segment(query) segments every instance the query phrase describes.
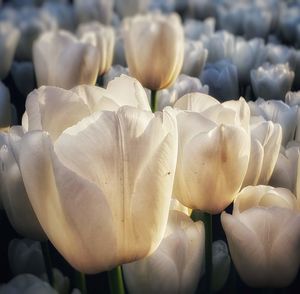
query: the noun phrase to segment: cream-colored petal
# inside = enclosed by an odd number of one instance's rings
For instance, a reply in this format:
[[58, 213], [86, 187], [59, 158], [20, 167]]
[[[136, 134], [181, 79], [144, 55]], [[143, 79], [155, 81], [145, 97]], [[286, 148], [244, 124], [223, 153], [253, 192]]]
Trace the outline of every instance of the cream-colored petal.
[[14, 139], [8, 137], [7, 145], [2, 146], [0, 150], [0, 157], [1, 167], [0, 171], [1, 187], [1, 196], [3, 205], [10, 222], [16, 231], [23, 236], [36, 240], [45, 240], [46, 237], [33, 210], [27, 195], [22, 178], [19, 167], [16, 161], [16, 156], [11, 145], [15, 145], [14, 140], [20, 140], [20, 138]]
[[234, 202], [233, 215], [237, 215], [242, 212], [253, 207], [276, 207], [287, 208], [292, 210], [296, 210], [296, 199], [294, 195], [288, 190], [284, 188], [274, 188], [270, 186], [258, 185], [260, 186], [249, 186], [244, 188], [237, 196]]
[[264, 150], [260, 142], [256, 139], [251, 136], [251, 149], [249, 162], [247, 172], [244, 179], [242, 186], [243, 187], [245, 187], [251, 185], [256, 185], [260, 176], [263, 163], [264, 151]]
[[147, 95], [143, 87], [138, 80], [122, 74], [121, 76], [114, 79], [108, 83], [107, 87], [107, 91], [114, 97], [115, 97], [116, 101], [120, 106], [127, 105], [136, 107], [142, 110], [146, 110], [151, 111], [151, 109], [148, 100]]
[[275, 166], [277, 161], [280, 150], [282, 138], [282, 132], [281, 128], [279, 124], [272, 124], [270, 121], [268, 124], [267, 122], [267, 127], [265, 139], [263, 142], [264, 152], [264, 157], [260, 176], [258, 182], [258, 184], [267, 184], [269, 181], [272, 175]]
[[44, 230], [53, 244], [72, 266], [81, 271], [89, 273], [93, 273], [109, 269], [117, 265], [120, 261], [117, 250], [117, 231], [113, 221], [112, 211], [105, 198], [101, 190], [91, 183], [80, 177], [75, 173], [66, 168], [57, 157], [55, 153], [50, 139], [48, 135], [40, 131], [28, 132], [22, 139], [22, 147], [19, 158], [20, 168], [28, 195], [33, 208]]
[[89, 85], [80, 85], [71, 89], [71, 91], [78, 95], [84, 102], [87, 106], [89, 110], [89, 113], [93, 113], [99, 111], [105, 110], [112, 111], [116, 111], [119, 107], [119, 106], [115, 98], [116, 97], [111, 96], [106, 89], [100, 87]]
[[175, 102], [174, 107], [183, 110], [187, 110], [197, 112], [202, 112], [211, 107], [212, 106], [220, 104], [218, 100], [208, 95], [201, 93], [192, 93], [184, 95]]
[[50, 86], [44, 86], [34, 91], [27, 97], [26, 104], [26, 114], [24, 121], [27, 120], [26, 116], [28, 117], [28, 131], [37, 130], [43, 130], [49, 132], [52, 140], [56, 140], [59, 135], [63, 132], [63, 130], [75, 124], [82, 119], [90, 114], [90, 110], [87, 104], [84, 103], [83, 99], [73, 92], [59, 88]]

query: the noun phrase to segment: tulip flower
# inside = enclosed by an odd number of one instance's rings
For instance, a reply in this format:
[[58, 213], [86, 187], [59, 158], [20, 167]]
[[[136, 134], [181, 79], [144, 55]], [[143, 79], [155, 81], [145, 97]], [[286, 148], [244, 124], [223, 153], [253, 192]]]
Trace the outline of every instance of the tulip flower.
[[212, 288], [213, 286], [213, 291], [216, 292], [222, 289], [226, 282], [228, 278], [230, 270], [231, 260], [230, 256], [229, 255], [227, 246], [225, 242], [221, 240], [219, 240], [212, 243], [212, 259], [213, 271], [212, 275], [213, 283]]
[[57, 293], [55, 289], [54, 289], [46, 282], [31, 274], [23, 274], [17, 276], [11, 280], [6, 284], [0, 285], [0, 294], [4, 294], [25, 293], [36, 293], [51, 294], [55, 294]]
[[271, 28], [272, 22], [272, 14], [270, 10], [258, 8], [259, 7], [255, 8], [248, 10], [248, 11], [244, 16], [243, 23], [243, 27], [244, 35], [246, 39], [251, 39], [257, 37], [263, 38], [264, 39], [268, 34]]
[[10, 69], [14, 56], [15, 51], [20, 37], [20, 33], [18, 29], [14, 27], [11, 23], [7, 22], [1, 22], [0, 25], [0, 53], [1, 57], [0, 62], [0, 80], [4, 79], [7, 75]]
[[260, 97], [268, 100], [272, 99], [277, 100], [283, 100], [287, 92], [290, 91], [293, 82], [294, 76], [294, 72], [290, 70], [289, 66], [286, 64], [279, 64], [275, 65], [265, 64], [255, 70], [251, 70], [250, 74], [251, 78], [251, 83], [256, 97]]
[[216, 99], [204, 94], [188, 94], [181, 98], [176, 102], [174, 107], [187, 111], [178, 112], [177, 116], [179, 139], [179, 145], [177, 165], [173, 192], [177, 199], [189, 208], [196, 209], [214, 214], [220, 213], [223, 210], [233, 201], [241, 186], [247, 170], [250, 153], [249, 119], [250, 115], [249, 108], [243, 98], [238, 101], [230, 101], [220, 104]]
[[203, 274], [205, 238], [204, 233], [204, 226], [201, 221], [193, 222], [188, 216], [181, 212], [173, 210], [170, 213], [167, 227], [164, 238], [155, 252], [151, 255], [135, 262], [123, 265], [124, 278], [130, 294], [139, 293], [194, 293], [197, 287], [198, 281]]
[[288, 142], [294, 138], [295, 131], [297, 123], [297, 116], [298, 106], [290, 106], [281, 101], [272, 100], [266, 101], [260, 98], [255, 101], [256, 102], [249, 101], [248, 104], [250, 108], [252, 118], [253, 117], [257, 117], [261, 116], [265, 120], [271, 120], [272, 122], [280, 124], [282, 131], [282, 145], [285, 146]]
[[9, 127], [11, 123], [11, 113], [10, 94], [8, 89], [0, 80], [0, 130], [2, 130], [2, 131]]
[[273, 172], [276, 163], [279, 155], [281, 145], [282, 137], [282, 130], [281, 126], [270, 121], [262, 121], [251, 124], [251, 147], [250, 158], [248, 167], [246, 175], [243, 183], [243, 187], [250, 185], [264, 185], [268, 184]]
[[184, 53], [184, 35], [183, 30], [179, 16], [175, 14], [165, 16], [161, 14], [155, 13], [156, 14], [138, 15], [130, 19], [126, 19], [124, 23], [124, 30], [125, 52], [130, 74], [141, 82], [143, 86], [152, 90], [157, 90], [171, 86], [179, 74], [183, 63]]
[[47, 85], [56, 86], [69, 89], [79, 84], [95, 84], [99, 69], [100, 55], [96, 46], [78, 40], [71, 34], [65, 31], [59, 31], [57, 32], [51, 32], [43, 34], [35, 43], [33, 49], [33, 58], [37, 81], [38, 86]]
[[181, 97], [189, 93], [200, 92], [205, 94], [209, 94], [208, 93], [209, 90], [207, 85], [202, 85], [202, 84], [198, 78], [194, 78], [186, 75], [181, 74], [170, 88], [161, 90], [158, 94], [158, 109], [162, 110], [164, 107], [169, 106], [173, 106], [176, 101]]
[[96, 46], [100, 54], [100, 59], [98, 76], [102, 75], [109, 70], [112, 64], [113, 59], [114, 45], [115, 40], [114, 31], [112, 27], [104, 26], [96, 22], [91, 23], [86, 23], [81, 25], [78, 29], [78, 34], [81, 41], [92, 44], [92, 45]]
[[9, 220], [11, 224], [18, 233], [26, 237], [37, 240], [45, 240], [46, 237], [34, 212], [28, 198], [20, 171], [19, 167], [16, 161], [17, 152], [15, 148], [15, 141], [19, 139], [23, 135], [23, 131], [21, 127], [11, 127], [8, 134], [1, 133], [0, 136], [4, 138], [6, 145], [3, 145], [0, 150], [0, 160], [2, 167], [0, 170], [1, 188], [1, 193], [2, 203]]
[[25, 62], [15, 62], [12, 64], [11, 73], [14, 82], [16, 87], [20, 93], [26, 97], [35, 87], [35, 75], [33, 63], [28, 61], [29, 62], [23, 61]]
[[[31, 204], [45, 232], [58, 251], [76, 268], [83, 272], [92, 273], [107, 270], [124, 263], [133, 261], [151, 254], [158, 246], [163, 236], [167, 221], [177, 157], [177, 131], [176, 120], [171, 108], [154, 114], [149, 111], [149, 103], [146, 111], [130, 106], [118, 107], [117, 101], [123, 105], [130, 103], [142, 108], [144, 101], [148, 103], [146, 94], [141, 85], [134, 79], [123, 76], [109, 83], [107, 90], [89, 86], [80, 86], [69, 91], [53, 87], [43, 87], [28, 96], [26, 104], [26, 114], [23, 119], [23, 125], [29, 130], [15, 145], [22, 146], [18, 151], [18, 161]], [[51, 119], [55, 112], [56, 120]]]
[[296, 200], [293, 194], [289, 190], [282, 188], [275, 188], [267, 186], [250, 186], [243, 189], [236, 198], [232, 215], [225, 212], [222, 213], [221, 218], [222, 224], [226, 234], [232, 259], [237, 270], [241, 278], [248, 286], [255, 287], [285, 287], [289, 285], [297, 275], [300, 255], [299, 251], [300, 233], [300, 215], [295, 211], [296, 207]]
[[300, 185], [299, 187], [300, 181], [299, 177], [300, 175], [300, 163], [299, 158], [300, 150], [300, 146], [299, 142], [295, 142], [291, 141], [286, 148], [282, 148], [275, 166], [270, 182], [270, 184], [276, 187], [283, 187], [288, 189], [292, 191], [297, 196], [298, 206], [300, 210]]
[[232, 60], [233, 64], [237, 67], [239, 81], [241, 85], [246, 85], [250, 83], [250, 71], [255, 68], [259, 67], [265, 61], [267, 56], [267, 52], [263, 40], [258, 38], [247, 41], [241, 38], [237, 38], [235, 41], [234, 52], [232, 56]]
[[39, 276], [46, 271], [41, 246], [39, 242], [28, 239], [14, 239], [9, 243], [8, 252], [8, 258], [10, 267], [13, 274], [16, 275], [27, 273], [33, 274], [34, 275]]
[[238, 74], [236, 66], [226, 60], [222, 60], [213, 64], [208, 64], [202, 72], [201, 79], [204, 83], [208, 85], [209, 89], [209, 94], [214, 97], [221, 101], [224, 101], [239, 98], [239, 93]]
[[75, 26], [75, 14], [72, 6], [66, 3], [52, 2], [47, 1], [45, 2], [44, 2], [41, 8], [42, 13], [46, 14], [55, 19], [58, 25], [58, 28], [66, 30], [73, 31]]
[[290, 48], [282, 45], [270, 44], [269, 43], [266, 47], [267, 51], [267, 59], [270, 63], [275, 65], [278, 64], [284, 64], [288, 63], [289, 67], [294, 70], [294, 69], [296, 62], [296, 50]]
[[295, 42], [297, 33], [296, 28], [300, 21], [300, 10], [298, 5], [293, 5], [289, 6], [285, 5], [282, 5], [281, 8], [278, 26], [281, 37], [287, 42], [289, 43], [293, 43]]
[[16, 51], [16, 59], [20, 61], [31, 61], [33, 57], [32, 52], [34, 43], [38, 38], [42, 34], [49, 31], [57, 30], [58, 26], [56, 20], [52, 16], [44, 14], [38, 8], [32, 7], [25, 7], [19, 11], [17, 15], [17, 25], [20, 31], [20, 37]]
[[234, 47], [234, 36], [228, 32], [226, 31], [219, 31], [210, 36], [202, 36], [201, 41], [203, 42], [204, 46], [208, 51], [208, 55], [207, 62], [209, 63], [213, 63], [219, 61], [223, 59], [230, 59], [233, 53]]
[[198, 20], [192, 19], [186, 19], [184, 23], [184, 30], [185, 36], [187, 39], [194, 40], [199, 40], [202, 35], [210, 36], [214, 34], [215, 28], [215, 22], [216, 22], [215, 18], [210, 17], [204, 20], [203, 22]]
[[[300, 127], [299, 123], [300, 119], [300, 108], [299, 110], [300, 104], [300, 91], [296, 92], [288, 92], [285, 97], [285, 103], [291, 107], [298, 106], [297, 120], [296, 127], [295, 139], [296, 141], [300, 141]], [[290, 138], [291, 141], [294, 138]]]
[[196, 77], [200, 76], [201, 73], [206, 62], [207, 57], [208, 53], [208, 50], [204, 48], [202, 42], [198, 41], [189, 41], [189, 40], [185, 42], [185, 52], [184, 61], [182, 69], [182, 73], [192, 76]]
[[150, 3], [150, 0], [115, 0], [115, 7], [117, 12], [122, 18], [126, 17], [133, 16], [139, 13], [145, 13]]
[[104, 24], [109, 24], [111, 21], [113, 12], [114, 0], [74, 0], [74, 7], [77, 18], [79, 22], [79, 23], [86, 22], [94, 21], [98, 21]]

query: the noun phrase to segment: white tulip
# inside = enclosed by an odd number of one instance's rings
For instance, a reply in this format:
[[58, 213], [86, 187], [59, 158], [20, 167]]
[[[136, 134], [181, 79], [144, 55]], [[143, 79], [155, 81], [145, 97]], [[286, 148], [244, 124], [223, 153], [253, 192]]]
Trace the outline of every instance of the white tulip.
[[276, 188], [265, 186], [250, 186], [243, 189], [236, 198], [232, 215], [223, 212], [221, 218], [222, 224], [225, 231], [229, 246], [232, 259], [237, 270], [241, 278], [248, 286], [255, 287], [285, 287], [289, 285], [297, 275], [300, 255], [298, 245], [300, 241], [300, 215], [295, 211], [296, 207], [296, 201], [294, 196], [289, 190], [282, 188]]
[[20, 37], [20, 33], [18, 29], [13, 26], [10, 22], [0, 22], [0, 57], [1, 55], [0, 64], [0, 80], [4, 79], [7, 75], [10, 69], [14, 56], [15, 51]]
[[120, 16], [124, 18], [125, 17], [133, 16], [140, 13], [145, 13], [150, 3], [150, 0], [115, 0], [115, 7], [117, 12]]
[[112, 27], [102, 25], [96, 22], [87, 23], [80, 25], [77, 31], [81, 41], [88, 43], [96, 47], [100, 55], [100, 59], [98, 76], [100, 76], [107, 72], [112, 65], [114, 48], [115, 38], [114, 31]]
[[76, 15], [79, 22], [80, 23], [94, 21], [92, 20], [98, 21], [104, 24], [110, 24], [110, 23], [112, 19], [114, 3], [114, 0], [74, 0], [74, 6]]
[[155, 252], [151, 255], [144, 259], [139, 260], [135, 262], [123, 265], [123, 271], [126, 284], [130, 294], [139, 293], [161, 293], [165, 294], [170, 293], [194, 293], [197, 288], [198, 281], [203, 274], [204, 266], [204, 249], [205, 241], [204, 226], [201, 221], [193, 222], [188, 216], [181, 212], [173, 210], [170, 213], [166, 232], [164, 238]]
[[191, 41], [187, 40], [185, 43], [185, 52], [183, 66], [181, 72], [187, 75], [193, 76], [195, 77], [199, 77], [203, 69], [207, 59], [208, 51], [208, 50], [204, 48], [202, 42], [198, 41]]
[[282, 64], [272, 65], [266, 63], [257, 69], [251, 70], [250, 77], [251, 75], [251, 82], [255, 96], [270, 100], [271, 99], [279, 100], [283, 100], [287, 92], [290, 91], [293, 82], [294, 76], [294, 72], [290, 70], [289, 66], [286, 64]]
[[266, 101], [260, 98], [254, 102], [250, 101], [248, 102], [251, 112], [251, 116], [261, 116], [266, 120], [270, 120], [274, 123], [280, 124], [282, 131], [282, 145], [284, 146], [289, 142], [287, 141], [293, 140], [297, 123], [297, 116], [298, 106], [290, 106], [286, 104], [282, 101], [270, 100]]
[[[38, 86], [47, 85], [56, 86], [69, 89], [79, 84], [95, 84], [99, 69], [100, 55], [96, 46], [88, 44], [75, 38], [75, 36], [66, 31], [60, 31], [56, 32], [51, 32], [43, 34], [35, 43], [33, 49], [33, 58], [37, 81]], [[96, 36], [90, 36], [95, 38], [96, 43]]]
[[174, 82], [181, 71], [184, 55], [184, 36], [182, 24], [178, 15], [174, 14], [167, 16], [157, 13], [153, 14], [139, 15], [130, 19], [126, 19], [124, 23], [124, 37], [126, 58], [130, 74], [139, 80], [143, 86], [152, 90], [157, 90], [171, 86]]
[[215, 214], [219, 213], [223, 210], [233, 201], [241, 186], [247, 170], [250, 153], [249, 119], [250, 115], [249, 108], [243, 98], [238, 101], [229, 101], [221, 104], [213, 98], [204, 94], [188, 94], [181, 98], [175, 103], [175, 107], [186, 111], [182, 111], [177, 114], [178, 129], [179, 135], [179, 145], [177, 165], [173, 192], [177, 199], [187, 207]]

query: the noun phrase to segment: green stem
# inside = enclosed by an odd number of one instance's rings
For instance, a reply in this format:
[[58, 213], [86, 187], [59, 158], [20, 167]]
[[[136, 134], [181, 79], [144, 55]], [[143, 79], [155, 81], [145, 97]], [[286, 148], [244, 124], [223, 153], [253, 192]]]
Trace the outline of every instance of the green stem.
[[157, 90], [151, 90], [151, 108], [152, 112], [155, 112], [157, 108]]
[[114, 269], [110, 271], [108, 271], [108, 276], [110, 291], [111, 294], [125, 294], [125, 292], [122, 275], [122, 271], [121, 266], [119, 266]]
[[50, 254], [48, 243], [48, 241], [44, 241], [46, 242], [40, 242], [42, 251], [47, 274], [48, 280], [51, 286], [53, 286], [55, 289], [54, 281], [54, 277], [52, 268], [52, 264]]
[[76, 287], [80, 290], [82, 294], [87, 294], [86, 280], [85, 275], [84, 273], [77, 271], [75, 271], [76, 279]]
[[204, 292], [208, 294], [212, 293], [212, 215], [208, 213], [204, 213], [205, 236], [205, 264], [206, 288], [206, 292]]

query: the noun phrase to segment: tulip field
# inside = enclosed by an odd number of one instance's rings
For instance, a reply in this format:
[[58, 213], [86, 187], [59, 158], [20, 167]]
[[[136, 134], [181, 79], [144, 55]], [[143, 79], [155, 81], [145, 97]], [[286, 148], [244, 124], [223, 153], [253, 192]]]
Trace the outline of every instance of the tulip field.
[[281, 294], [300, 293], [300, 0], [16, 0], [0, 0], [0, 294], [149, 294], [252, 293]]

